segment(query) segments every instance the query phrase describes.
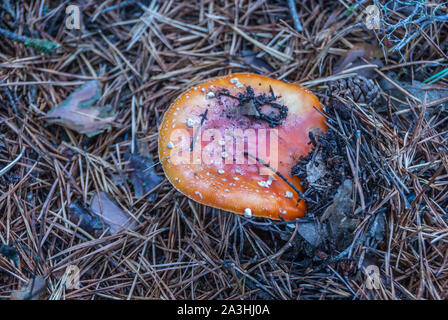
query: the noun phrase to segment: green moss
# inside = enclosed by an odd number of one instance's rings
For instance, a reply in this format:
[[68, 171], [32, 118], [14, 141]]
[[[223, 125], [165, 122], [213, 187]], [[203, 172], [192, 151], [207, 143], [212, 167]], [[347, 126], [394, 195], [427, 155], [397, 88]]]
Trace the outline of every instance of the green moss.
[[26, 39], [24, 43], [26, 47], [33, 48], [39, 51], [40, 52], [48, 54], [53, 54], [60, 46], [59, 44], [50, 40], [44, 39]]

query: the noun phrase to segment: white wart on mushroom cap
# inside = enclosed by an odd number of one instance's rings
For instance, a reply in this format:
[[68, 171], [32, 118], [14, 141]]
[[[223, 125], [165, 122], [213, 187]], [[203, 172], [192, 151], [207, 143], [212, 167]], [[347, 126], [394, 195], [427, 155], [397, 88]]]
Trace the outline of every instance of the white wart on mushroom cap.
[[[254, 74], [241, 73], [212, 79], [194, 87], [179, 96], [166, 112], [159, 133], [159, 155], [165, 174], [174, 187], [189, 198], [206, 205], [248, 216], [265, 217], [278, 220], [293, 220], [304, 216], [306, 209], [305, 201], [300, 200], [298, 193], [284, 180], [253, 157], [276, 160], [268, 163], [273, 167], [301, 192], [303, 191], [298, 178], [291, 176], [291, 170], [301, 156], [308, 154], [311, 149], [309, 132], [316, 129], [326, 131], [325, 117], [317, 110], [322, 110], [323, 106], [312, 93], [300, 86]], [[274, 108], [272, 104], [287, 107], [287, 113], [282, 118], [278, 107]], [[275, 156], [269, 155], [270, 146]], [[259, 104], [265, 100], [273, 103]], [[264, 119], [260, 118], [269, 115]]]

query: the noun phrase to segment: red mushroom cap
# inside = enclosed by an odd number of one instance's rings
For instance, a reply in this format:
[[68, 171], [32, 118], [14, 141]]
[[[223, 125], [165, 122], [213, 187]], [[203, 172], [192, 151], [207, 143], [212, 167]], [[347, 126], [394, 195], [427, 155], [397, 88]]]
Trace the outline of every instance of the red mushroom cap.
[[[196, 86], [181, 94], [165, 113], [159, 132], [159, 155], [166, 176], [176, 189], [188, 197], [203, 204], [235, 213], [281, 220], [293, 220], [304, 216], [306, 209], [305, 201], [301, 200], [298, 191], [303, 192], [299, 178], [291, 176], [291, 170], [299, 158], [308, 154], [311, 149], [309, 132], [315, 130], [326, 131], [325, 117], [317, 110], [322, 110], [323, 106], [311, 92], [301, 86], [250, 73], [240, 73], [212, 79]], [[288, 183], [262, 163], [267, 163], [282, 176], [288, 180]]]

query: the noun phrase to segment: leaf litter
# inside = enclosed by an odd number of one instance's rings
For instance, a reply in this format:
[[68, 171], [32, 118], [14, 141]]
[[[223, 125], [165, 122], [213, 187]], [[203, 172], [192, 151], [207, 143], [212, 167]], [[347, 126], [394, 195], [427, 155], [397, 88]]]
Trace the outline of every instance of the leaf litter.
[[[91, 212], [101, 219], [102, 222], [107, 226], [106, 229], [109, 233], [113, 235], [119, 233], [129, 231], [134, 231], [138, 225], [134, 218], [133, 218], [127, 213], [116, 205], [109, 197], [104, 191], [99, 191], [99, 197], [96, 193], [91, 199], [90, 208]], [[97, 221], [96, 219], [91, 221]]]
[[[326, 1], [323, 8], [314, 1], [304, 1], [297, 8], [304, 32], [296, 32], [286, 2], [213, 2], [191, 1], [140, 2], [138, 6], [98, 8], [93, 2], [83, 5], [84, 32], [68, 31], [60, 20], [64, 8], [54, 1], [48, 1], [48, 15], [42, 20], [41, 1], [31, 1], [29, 7], [10, 2], [12, 15], [0, 10], [0, 27], [35, 38], [57, 39], [61, 46], [51, 57], [4, 38], [0, 60], [0, 92], [4, 93], [0, 102], [0, 159], [2, 168], [13, 162], [25, 148], [22, 158], [0, 177], [0, 211], [0, 236], [18, 248], [20, 261], [36, 261], [38, 268], [51, 283], [59, 283], [61, 274], [73, 263], [82, 268], [81, 290], [66, 291], [59, 287], [48, 287], [49, 296], [62, 292], [65, 299], [392, 299], [447, 299], [446, 236], [448, 209], [447, 105], [444, 99], [432, 100], [414, 92], [422, 102], [417, 104], [406, 94], [402, 96], [404, 83], [422, 82], [446, 69], [447, 35], [446, 8], [426, 2], [404, 1], [394, 7], [394, 2], [375, 1], [384, 6], [381, 24], [390, 29], [367, 30], [358, 18], [368, 4], [359, 2], [348, 11], [339, 1]], [[157, 164], [157, 128], [166, 109], [181, 92], [208, 78], [241, 71], [255, 72], [306, 86], [337, 112], [327, 114], [336, 142], [328, 139], [329, 144], [338, 146], [328, 157], [318, 152], [314, 161], [331, 169], [322, 176], [314, 173], [313, 185], [307, 196], [318, 200], [319, 206], [310, 208], [307, 218], [290, 227], [288, 223], [240, 217], [189, 201], [166, 183], [157, 188], [158, 196], [153, 202], [135, 197], [133, 180], [126, 177], [133, 170], [124, 158], [132, 143], [128, 137], [132, 134], [147, 142]], [[108, 120], [104, 127], [84, 118], [77, 125], [69, 122], [74, 113], [66, 110], [66, 123], [82, 132], [104, 130], [89, 139], [47, 126], [41, 113], [61, 103], [67, 95], [67, 89], [94, 78], [95, 70], [104, 70], [106, 89], [101, 97], [101, 104], [113, 106], [119, 126]], [[87, 205], [94, 194], [107, 191], [125, 213], [140, 217], [139, 233], [125, 232], [102, 238], [85, 238], [66, 215], [70, 202], [93, 214]], [[347, 180], [352, 181], [350, 208], [344, 212], [347, 221], [357, 219], [359, 223], [353, 232], [336, 243], [327, 238], [316, 247], [301, 237], [300, 225], [327, 227], [320, 219]], [[360, 70], [369, 70], [368, 80], [380, 85], [381, 105], [360, 104], [332, 93], [344, 108], [326, 100], [329, 81], [352, 77]], [[0, 259], [0, 298], [6, 298], [24, 282], [16, 275], [36, 275], [35, 263], [14, 264], [2, 255]], [[383, 65], [375, 64], [368, 56], [353, 52], [344, 63], [344, 58], [361, 41], [379, 45], [383, 54], [379, 58]], [[380, 271], [381, 288], [375, 291], [366, 287], [364, 269], [376, 265]], [[395, 82], [395, 92], [383, 90], [381, 83], [386, 77]], [[446, 88], [448, 82], [442, 77], [425, 92]], [[333, 72], [339, 61], [344, 66], [341, 74]], [[343, 179], [332, 176], [331, 171], [343, 172]], [[335, 181], [330, 189], [319, 181]], [[133, 116], [131, 111], [132, 99], [138, 104]], [[119, 184], [114, 183], [114, 176], [124, 177]], [[84, 131], [84, 122], [95, 128]], [[161, 175], [161, 167], [155, 165], [155, 173]], [[440, 20], [428, 24], [430, 16]], [[339, 199], [349, 199], [345, 191]], [[23, 21], [35, 21], [32, 27]], [[243, 50], [254, 52], [248, 57]]]
[[127, 152], [125, 155], [125, 160], [129, 162], [128, 167], [130, 171], [130, 179], [134, 189], [134, 194], [136, 198], [140, 198], [146, 195], [146, 200], [152, 202], [158, 198], [158, 192], [154, 191], [149, 194], [148, 193], [160, 184], [164, 179], [156, 173], [155, 169], [156, 167], [153, 160], [153, 156], [147, 151], [147, 145], [140, 142], [138, 144], [137, 153], [131, 153]]
[[30, 279], [20, 290], [16, 290], [11, 293], [10, 300], [41, 300], [43, 297], [46, 289], [47, 283], [43, 276], [38, 275], [34, 278]]
[[98, 134], [110, 128], [116, 116], [110, 105], [102, 106], [102, 107], [94, 105], [101, 98], [100, 83], [96, 80], [92, 80], [87, 82], [79, 88], [74, 91], [69, 97], [47, 113], [46, 118], [50, 124], [57, 124], [87, 135], [90, 137]]

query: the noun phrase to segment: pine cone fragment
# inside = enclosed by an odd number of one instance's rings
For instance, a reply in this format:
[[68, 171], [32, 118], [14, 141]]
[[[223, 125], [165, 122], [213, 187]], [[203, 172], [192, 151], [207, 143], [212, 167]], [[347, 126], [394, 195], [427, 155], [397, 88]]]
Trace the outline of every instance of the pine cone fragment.
[[348, 100], [352, 99], [354, 102], [358, 103], [376, 105], [380, 100], [380, 92], [379, 87], [375, 84], [373, 80], [358, 75], [354, 77], [341, 79], [334, 81], [330, 82], [328, 90], [327, 95], [332, 96], [339, 96], [343, 98]]

